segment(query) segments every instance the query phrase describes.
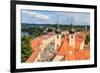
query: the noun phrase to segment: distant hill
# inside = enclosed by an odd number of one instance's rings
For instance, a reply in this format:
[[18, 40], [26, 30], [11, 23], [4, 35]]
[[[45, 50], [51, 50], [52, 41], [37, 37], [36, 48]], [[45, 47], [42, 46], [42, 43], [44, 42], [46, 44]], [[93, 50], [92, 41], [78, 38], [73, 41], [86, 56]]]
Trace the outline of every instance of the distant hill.
[[[43, 27], [52, 28], [50, 27], [54, 28], [57, 28], [57, 24], [34, 24], [22, 23], [21, 26], [21, 28], [25, 28], [36, 27]], [[82, 29], [80, 28], [85, 29], [87, 28], [87, 30], [90, 30], [90, 25], [76, 25], [64, 24], [59, 24], [59, 28], [64, 29], [64, 28], [68, 28], [68, 29], [72, 27], [77, 29], [78, 28]]]

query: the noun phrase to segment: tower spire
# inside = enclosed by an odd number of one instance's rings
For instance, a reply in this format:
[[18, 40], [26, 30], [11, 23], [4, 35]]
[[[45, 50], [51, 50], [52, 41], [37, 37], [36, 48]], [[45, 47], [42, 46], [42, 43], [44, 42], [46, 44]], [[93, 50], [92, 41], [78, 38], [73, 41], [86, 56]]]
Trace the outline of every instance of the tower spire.
[[71, 22], [70, 26], [71, 24], [71, 31], [73, 28], [73, 24]]
[[57, 29], [59, 29], [58, 17], [57, 15]]

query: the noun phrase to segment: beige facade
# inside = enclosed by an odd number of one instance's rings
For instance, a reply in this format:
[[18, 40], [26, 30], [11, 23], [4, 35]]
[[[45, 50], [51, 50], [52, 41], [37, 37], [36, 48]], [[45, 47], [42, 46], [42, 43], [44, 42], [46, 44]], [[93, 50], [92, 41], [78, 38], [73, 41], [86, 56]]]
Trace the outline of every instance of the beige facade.
[[70, 34], [69, 37], [69, 43], [70, 47], [75, 48], [75, 35], [74, 34]]
[[55, 48], [54, 49], [56, 50], [58, 46], [59, 48], [61, 45], [61, 34], [56, 34], [55, 37]]

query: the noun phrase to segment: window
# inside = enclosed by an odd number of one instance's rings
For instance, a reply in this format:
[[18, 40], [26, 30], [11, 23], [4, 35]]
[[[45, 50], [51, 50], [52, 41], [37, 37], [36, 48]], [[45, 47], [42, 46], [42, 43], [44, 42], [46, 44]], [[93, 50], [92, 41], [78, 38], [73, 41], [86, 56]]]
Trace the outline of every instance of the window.
[[59, 39], [59, 36], [57, 34], [57, 39]]
[[73, 39], [73, 35], [71, 35], [71, 39]]

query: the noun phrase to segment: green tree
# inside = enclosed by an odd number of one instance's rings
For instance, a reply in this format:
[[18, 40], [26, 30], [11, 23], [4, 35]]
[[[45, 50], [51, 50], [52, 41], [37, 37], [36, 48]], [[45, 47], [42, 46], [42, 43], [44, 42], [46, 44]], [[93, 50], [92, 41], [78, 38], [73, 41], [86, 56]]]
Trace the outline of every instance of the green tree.
[[85, 42], [85, 44], [88, 44], [90, 41], [90, 36], [89, 33], [86, 37]]
[[25, 62], [32, 53], [32, 49], [30, 45], [30, 40], [33, 38], [29, 36], [23, 36], [21, 39], [21, 62]]

